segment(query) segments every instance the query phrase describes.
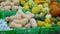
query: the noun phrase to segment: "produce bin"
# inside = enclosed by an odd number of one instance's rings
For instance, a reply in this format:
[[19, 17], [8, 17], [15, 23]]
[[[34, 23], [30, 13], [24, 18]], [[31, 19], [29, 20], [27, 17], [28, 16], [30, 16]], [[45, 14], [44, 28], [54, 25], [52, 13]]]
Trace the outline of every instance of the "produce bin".
[[15, 30], [0, 30], [0, 34], [15, 34]]
[[9, 16], [15, 15], [17, 11], [16, 10], [8, 11], [4, 11], [0, 10], [0, 18], [4, 19], [5, 18]]
[[60, 3], [60, 0], [58, 0], [58, 3]]
[[40, 27], [36, 27], [38, 28], [27, 28], [17, 29], [16, 34], [39, 34]]
[[49, 34], [49, 32], [50, 28], [45, 28], [41, 27], [41, 31], [40, 34]]
[[60, 34], [60, 26], [58, 26], [54, 29], [56, 30], [56, 34]]

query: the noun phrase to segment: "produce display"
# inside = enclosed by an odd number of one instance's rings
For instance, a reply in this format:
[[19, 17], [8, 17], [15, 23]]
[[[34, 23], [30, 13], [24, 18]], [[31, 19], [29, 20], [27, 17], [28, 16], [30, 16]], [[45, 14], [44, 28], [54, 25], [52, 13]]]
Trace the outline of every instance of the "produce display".
[[6, 21], [8, 21], [10, 26], [11, 27], [22, 28], [23, 27], [28, 28], [33, 27], [37, 27], [37, 25], [36, 20], [33, 18], [34, 16], [35, 15], [29, 12], [25, 12], [27, 13], [25, 15], [20, 9], [15, 16], [6, 17]]
[[[27, 28], [31, 28], [31, 29], [24, 31], [24, 32], [28, 32], [28, 31], [30, 32], [29, 30], [32, 30], [33, 28], [35, 30], [37, 27], [42, 27], [40, 28], [41, 31], [45, 30], [43, 28], [49, 28], [52, 29], [57, 26], [60, 27], [60, 0], [0, 0], [0, 10], [4, 12], [5, 11], [7, 12], [10, 11], [14, 13], [13, 11], [15, 10], [17, 10], [16, 14], [14, 15], [11, 13], [11, 15], [8, 14], [7, 16], [6, 13], [5, 14], [3, 13], [2, 14], [1, 17], [4, 17], [4, 15], [6, 15], [6, 17], [4, 19], [3, 18], [2, 19], [0, 19], [0, 30], [11, 30], [11, 28], [18, 28], [18, 29], [23, 29], [23, 28], [26, 28], [27, 29]], [[41, 30], [42, 28], [43, 30]], [[12, 11], [11, 11], [12, 10]], [[53, 27], [53, 28], [52, 28]], [[35, 28], [35, 29], [34, 28]], [[16, 29], [17, 30], [17, 29]], [[57, 29], [56, 29], [57, 30]], [[52, 30], [53, 31], [53, 30]], [[23, 32], [23, 31], [22, 31]], [[59, 32], [60, 32], [60, 31]]]
[[0, 0], [1, 1], [0, 4], [0, 10], [8, 11], [11, 10], [18, 10], [18, 6], [17, 5], [19, 4], [19, 0], [7, 0], [3, 1], [5, 0]]

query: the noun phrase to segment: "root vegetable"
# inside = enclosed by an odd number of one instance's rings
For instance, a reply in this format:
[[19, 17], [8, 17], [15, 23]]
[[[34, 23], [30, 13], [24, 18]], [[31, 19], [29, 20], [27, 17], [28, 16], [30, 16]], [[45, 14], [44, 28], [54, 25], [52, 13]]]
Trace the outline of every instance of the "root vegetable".
[[37, 24], [35, 19], [33, 17], [31, 20], [30, 18], [30, 22], [32, 26], [33, 27], [37, 27]]
[[28, 19], [24, 18], [26, 19], [18, 20], [13, 20], [13, 22], [16, 22], [14, 23], [25, 25], [27, 22], [28, 24]]
[[18, 6], [12, 6], [12, 8], [10, 9], [14, 10], [18, 10]]
[[30, 17], [34, 17], [34, 14], [30, 13], [32, 12], [27, 11], [26, 14], [32, 16]]
[[29, 23], [23, 27], [28, 28], [32, 27], [31, 26], [31, 24]]
[[9, 11], [11, 8], [11, 6], [5, 6], [4, 9], [5, 11]]
[[17, 14], [13, 17], [15, 17], [14, 20], [18, 20], [22, 19], [21, 15], [19, 14]]
[[18, 28], [22, 28], [22, 25], [20, 24], [15, 24], [15, 27]]
[[11, 17], [6, 17], [6, 21], [10, 22], [14, 20], [14, 16], [9, 16]]
[[5, 2], [1, 2], [1, 6], [5, 6], [7, 4]]
[[17, 23], [12, 22], [10, 23], [9, 24], [10, 27], [15, 27], [15, 24]]

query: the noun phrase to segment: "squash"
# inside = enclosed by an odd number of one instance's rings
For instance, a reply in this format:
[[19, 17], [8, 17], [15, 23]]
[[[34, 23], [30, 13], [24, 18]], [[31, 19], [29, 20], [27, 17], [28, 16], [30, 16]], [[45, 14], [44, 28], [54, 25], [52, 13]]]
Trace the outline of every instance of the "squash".
[[60, 21], [56, 23], [58, 24], [56, 25], [60, 26]]
[[46, 22], [38, 21], [37, 25], [40, 26], [44, 26], [44, 23]]

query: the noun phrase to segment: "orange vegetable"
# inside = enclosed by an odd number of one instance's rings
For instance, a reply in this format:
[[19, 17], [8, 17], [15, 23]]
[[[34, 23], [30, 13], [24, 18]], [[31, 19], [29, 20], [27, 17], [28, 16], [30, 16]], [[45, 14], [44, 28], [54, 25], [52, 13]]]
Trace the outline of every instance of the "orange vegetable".
[[53, 17], [55, 17], [59, 16], [60, 10], [59, 6], [58, 8], [58, 3], [55, 2], [51, 4], [50, 7], [51, 9], [52, 7], [51, 13]]

